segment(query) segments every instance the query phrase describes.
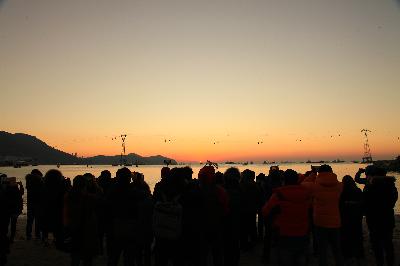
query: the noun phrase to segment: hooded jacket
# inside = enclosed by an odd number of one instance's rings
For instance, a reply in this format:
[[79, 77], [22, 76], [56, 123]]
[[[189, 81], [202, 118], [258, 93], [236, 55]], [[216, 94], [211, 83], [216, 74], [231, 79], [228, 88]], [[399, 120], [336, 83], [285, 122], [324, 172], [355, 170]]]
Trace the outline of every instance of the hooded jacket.
[[340, 228], [341, 224], [339, 205], [340, 196], [342, 191], [342, 183], [337, 180], [336, 174], [328, 172], [321, 172], [316, 177], [315, 182], [309, 179], [307, 179], [301, 184], [307, 187], [312, 191], [313, 201], [313, 219], [316, 226], [327, 228]]
[[298, 185], [289, 185], [276, 189], [275, 192], [270, 199], [265, 205], [262, 210], [263, 216], [268, 216], [274, 208], [279, 208], [278, 213], [274, 221], [274, 226], [277, 227], [281, 236], [291, 236], [289, 237], [303, 236], [307, 235], [309, 228], [309, 209], [311, 206], [311, 192], [305, 187]]

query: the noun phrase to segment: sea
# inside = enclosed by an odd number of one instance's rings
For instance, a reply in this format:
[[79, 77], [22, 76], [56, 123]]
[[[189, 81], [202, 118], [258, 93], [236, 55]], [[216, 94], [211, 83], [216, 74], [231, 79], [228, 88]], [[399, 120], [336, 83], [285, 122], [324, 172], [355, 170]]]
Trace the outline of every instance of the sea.
[[[37, 168], [44, 174], [51, 169], [57, 169], [61, 171], [64, 176], [73, 179], [76, 175], [80, 175], [86, 173], [91, 173], [95, 176], [98, 177], [103, 170], [109, 170], [114, 177], [120, 166], [102, 165], [62, 165], [58, 168], [54, 165], [40, 165], [38, 166], [27, 166], [19, 168], [7, 167], [0, 167], [0, 173], [3, 173], [10, 177], [16, 177], [17, 181], [21, 181], [25, 185], [25, 178], [26, 174], [30, 173], [32, 169]], [[138, 165], [138, 167], [134, 166], [128, 167], [131, 171], [135, 171], [143, 174], [152, 191], [157, 182], [160, 180], [160, 174], [162, 165]], [[331, 166], [335, 174], [337, 174], [339, 181], [346, 175], [351, 175], [353, 178], [359, 168], [364, 168], [368, 165], [356, 163], [332, 163]], [[238, 164], [219, 164], [217, 170], [223, 172], [230, 167], [236, 167], [241, 171], [248, 169], [253, 170], [256, 174], [263, 173], [267, 175], [269, 170], [270, 164], [250, 164], [246, 165]], [[278, 165], [281, 170], [292, 169], [300, 173], [304, 173], [311, 169], [311, 165], [317, 165], [319, 164], [297, 163], [284, 163]], [[186, 164], [193, 169], [193, 177], [197, 177], [198, 172], [203, 165], [199, 164]], [[399, 191], [400, 189], [400, 173], [389, 172], [388, 175], [396, 177], [396, 186]], [[400, 200], [397, 200], [395, 208], [395, 212], [400, 215]], [[24, 213], [26, 210], [26, 192], [24, 197]], [[186, 165], [179, 165], [180, 168]]]

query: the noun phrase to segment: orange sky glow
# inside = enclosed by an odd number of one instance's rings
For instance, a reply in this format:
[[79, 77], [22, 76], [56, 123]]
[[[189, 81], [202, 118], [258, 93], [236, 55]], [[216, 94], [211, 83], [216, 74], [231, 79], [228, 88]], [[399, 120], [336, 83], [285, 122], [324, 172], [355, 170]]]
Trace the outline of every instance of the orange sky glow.
[[150, 1], [128, 0], [113, 1], [101, 0], [68, 1], [37, 0], [33, 1], [5, 1], [0, 3], [0, 130], [33, 134], [55, 148], [80, 156], [113, 155], [121, 153], [121, 142], [111, 138], [127, 133], [127, 153], [136, 153], [144, 156], [161, 154], [182, 161], [265, 161], [338, 159], [361, 160], [364, 138], [360, 130], [366, 128], [371, 130], [370, 141], [373, 158], [393, 158], [400, 153], [399, 101], [400, 97], [400, 10], [394, 0], [285, 1], [231, 0], [214, 1], [154, 0]]

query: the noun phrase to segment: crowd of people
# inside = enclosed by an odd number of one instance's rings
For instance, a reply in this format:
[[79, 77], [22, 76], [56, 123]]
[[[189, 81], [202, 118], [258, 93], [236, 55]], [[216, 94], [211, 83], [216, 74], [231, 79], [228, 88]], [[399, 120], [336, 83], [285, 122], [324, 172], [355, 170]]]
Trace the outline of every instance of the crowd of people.
[[[143, 175], [125, 168], [118, 169], [114, 178], [107, 169], [97, 177], [89, 173], [76, 176], [72, 182], [58, 170], [50, 170], [44, 175], [36, 169], [26, 176], [27, 209], [26, 240], [39, 239], [46, 245], [52, 240], [56, 248], [71, 254], [71, 266], [81, 265], [92, 266], [95, 256], [106, 255], [108, 266], [116, 266], [122, 257], [125, 266], [165, 266], [171, 263], [178, 266], [200, 265], [231, 266], [239, 265], [241, 253], [253, 249], [257, 243], [262, 243], [262, 258], [267, 263], [271, 261], [272, 254], [276, 254], [278, 265], [307, 265], [311, 256], [318, 256], [319, 265], [328, 265], [328, 260], [334, 260], [337, 265], [343, 265], [347, 260], [362, 265], [364, 254], [362, 220], [365, 215], [369, 233], [369, 237], [377, 265], [394, 265], [393, 234], [394, 226], [394, 207], [398, 197], [394, 178], [386, 175], [386, 171], [372, 165], [358, 171], [354, 178], [347, 175], [340, 181], [329, 165], [322, 165], [302, 174], [291, 169], [283, 171], [276, 167], [271, 167], [268, 174], [255, 175], [254, 171], [247, 169], [241, 172], [232, 166], [223, 173], [217, 171], [216, 165], [209, 164], [200, 169], [197, 178], [193, 178], [193, 170], [189, 167], [161, 168], [161, 181], [156, 184], [152, 193]], [[0, 193], [0, 266], [6, 265], [7, 257], [15, 236], [17, 218], [22, 213], [24, 188], [21, 182], [2, 174]], [[364, 185], [363, 192], [355, 183]]]

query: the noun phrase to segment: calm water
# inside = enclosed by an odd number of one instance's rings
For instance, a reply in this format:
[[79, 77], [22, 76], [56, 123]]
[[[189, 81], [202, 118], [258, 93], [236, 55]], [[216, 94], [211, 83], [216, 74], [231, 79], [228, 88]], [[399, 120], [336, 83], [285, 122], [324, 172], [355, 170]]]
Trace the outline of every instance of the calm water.
[[[106, 165], [85, 167], [87, 166], [66, 165], [59, 168], [63, 175], [72, 179], [77, 175], [89, 172], [96, 176], [99, 176], [102, 170], [109, 170], [112, 174], [114, 176], [119, 167], [108, 166]], [[25, 175], [30, 172], [33, 168], [38, 168], [44, 174], [50, 169], [57, 168], [54, 166], [38, 166], [34, 167], [30, 166], [28, 167], [17, 168], [9, 167], [0, 167], [0, 173], [4, 173], [10, 176], [14, 176], [25, 185]], [[143, 173], [148, 183], [152, 190], [155, 184], [160, 180], [160, 171], [163, 166], [154, 166], [144, 165], [137, 167], [129, 167], [131, 171], [135, 171]], [[338, 163], [336, 164], [331, 164], [334, 171], [338, 176], [339, 180], [345, 175], [348, 174], [354, 177], [355, 174], [360, 167], [365, 167], [365, 165], [350, 163]], [[253, 170], [256, 174], [263, 173], [267, 174], [269, 169], [269, 165], [257, 164], [244, 166], [242, 165], [233, 165], [239, 168], [240, 170], [249, 169]], [[291, 164], [281, 164], [279, 168], [283, 170], [291, 168], [301, 173], [303, 173], [310, 169], [310, 164], [304, 164], [295, 163]], [[202, 165], [196, 164], [191, 165], [194, 172], [193, 176], [196, 177]], [[397, 188], [400, 188], [400, 173], [391, 173], [387, 174], [397, 177], [396, 184]], [[219, 171], [223, 172], [232, 165], [222, 165], [219, 166]], [[396, 206], [396, 212], [400, 214], [400, 201], [397, 201]]]

